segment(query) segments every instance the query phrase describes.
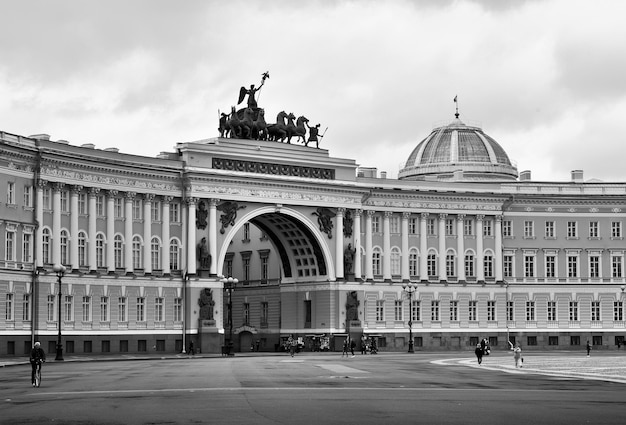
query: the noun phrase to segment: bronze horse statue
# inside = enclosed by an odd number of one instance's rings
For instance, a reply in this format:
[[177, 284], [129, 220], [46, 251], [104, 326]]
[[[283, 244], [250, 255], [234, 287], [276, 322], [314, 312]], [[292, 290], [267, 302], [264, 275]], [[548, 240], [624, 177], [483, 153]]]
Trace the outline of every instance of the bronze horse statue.
[[288, 119], [287, 130], [287, 136], [288, 140], [287, 143], [291, 143], [291, 138], [295, 135], [297, 138], [296, 142], [300, 142], [300, 138], [302, 139], [302, 143], [306, 143], [305, 135], [306, 133], [305, 123], [308, 123], [308, 119], [303, 116], [298, 117], [295, 126], [293, 121], [295, 117], [291, 112], [286, 119]]
[[287, 115], [285, 111], [281, 111], [277, 116], [276, 120], [276, 124], [269, 124], [267, 127], [267, 132], [268, 140], [274, 141], [278, 141], [282, 142], [286, 139], [287, 135], [287, 126], [285, 122]]
[[260, 107], [257, 112], [257, 115], [255, 119], [253, 119], [252, 128], [252, 138], [259, 140], [267, 140], [267, 124], [265, 120], [264, 115], [265, 111]]
[[231, 109], [230, 119], [227, 120], [225, 127], [228, 132], [230, 137], [233, 138], [247, 139], [251, 138], [253, 125], [253, 111], [251, 108], [247, 108], [237, 111], [234, 106]]

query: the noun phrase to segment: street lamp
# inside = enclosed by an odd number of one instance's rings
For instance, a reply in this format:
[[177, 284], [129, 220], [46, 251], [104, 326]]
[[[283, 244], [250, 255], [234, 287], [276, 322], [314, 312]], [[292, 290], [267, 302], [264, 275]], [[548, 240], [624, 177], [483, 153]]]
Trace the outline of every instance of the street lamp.
[[417, 283], [408, 282], [402, 285], [403, 290], [408, 294], [409, 302], [409, 318], [408, 322], [409, 330], [409, 344], [408, 353], [414, 353], [414, 344], [412, 330], [412, 298], [413, 294], [417, 289]]
[[61, 264], [55, 264], [53, 267], [53, 271], [56, 273], [58, 285], [58, 336], [56, 348], [56, 354], [55, 361], [63, 361], [63, 350], [61, 338], [62, 314], [61, 308], [62, 304], [62, 278], [66, 271], [66, 267]]
[[234, 355], [233, 346], [234, 346], [233, 339], [233, 331], [232, 308], [232, 292], [235, 286], [238, 282], [238, 278], [219, 276], [221, 277], [221, 281], [228, 292], [228, 312], [229, 334], [229, 339], [227, 344], [228, 350], [228, 355]]

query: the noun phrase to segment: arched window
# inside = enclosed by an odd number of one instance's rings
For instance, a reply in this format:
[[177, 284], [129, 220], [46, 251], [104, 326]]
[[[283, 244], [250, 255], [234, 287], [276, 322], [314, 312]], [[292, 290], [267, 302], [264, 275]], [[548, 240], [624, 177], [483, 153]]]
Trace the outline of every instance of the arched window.
[[152, 238], [151, 243], [151, 260], [152, 270], [157, 270], [161, 269], [160, 264], [161, 264], [160, 257], [160, 243], [159, 239], [155, 237], [156, 238]]
[[78, 235], [78, 263], [79, 267], [85, 266], [87, 265], [86, 256], [86, 235], [85, 233], [81, 231]]
[[475, 277], [475, 260], [474, 256], [472, 252], [468, 252], [465, 256], [465, 267], [466, 277]]
[[493, 271], [494, 266], [493, 253], [489, 252], [485, 254], [484, 259], [484, 274], [486, 278], [493, 278], [494, 276], [494, 269]]
[[60, 235], [60, 260], [61, 264], [66, 265], [70, 264], [69, 263], [68, 258], [68, 240], [69, 238], [67, 230], [61, 230]]
[[448, 251], [447, 255], [446, 256], [446, 275], [449, 277], [456, 276], [456, 256], [454, 252], [455, 251]]
[[411, 277], [417, 277], [419, 274], [419, 269], [418, 267], [419, 263], [418, 258], [418, 254], [417, 250], [414, 249], [410, 251], [409, 256], [409, 273]]
[[381, 273], [381, 263], [382, 257], [381, 248], [377, 247], [373, 249], [372, 258], [372, 264], [373, 274], [376, 275], [380, 275]]
[[170, 270], [174, 271], [180, 269], [179, 258], [180, 260], [180, 247], [178, 241], [174, 238], [170, 243], [169, 252], [169, 256]]
[[99, 233], [96, 237], [96, 267], [100, 268], [101, 267], [105, 267], [105, 240], [104, 235], [100, 234]]
[[429, 253], [427, 257], [427, 266], [428, 276], [437, 276], [437, 256], [435, 252], [431, 251]]
[[49, 264], [51, 260], [50, 253], [51, 255], [50, 248], [50, 244], [51, 234], [50, 229], [46, 228], [44, 228], [42, 232], [42, 262], [45, 264]]
[[135, 236], [132, 241], [132, 246], [133, 268], [136, 269], [143, 269], [142, 260], [142, 242], [139, 236]]
[[114, 260], [115, 268], [120, 268], [124, 267], [123, 262], [123, 240], [121, 236], [122, 235], [116, 235], [114, 238]]
[[391, 251], [390, 264], [391, 262], [391, 274], [393, 275], [397, 275], [401, 274], [401, 253], [399, 249], [400, 248], [394, 247]]

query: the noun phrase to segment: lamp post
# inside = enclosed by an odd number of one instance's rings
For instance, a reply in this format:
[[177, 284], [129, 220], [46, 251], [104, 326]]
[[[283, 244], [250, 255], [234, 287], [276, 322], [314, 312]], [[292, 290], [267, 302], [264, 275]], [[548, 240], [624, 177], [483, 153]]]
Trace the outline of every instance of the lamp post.
[[63, 361], [63, 350], [61, 338], [62, 314], [62, 278], [66, 271], [66, 267], [61, 264], [57, 264], [53, 266], [53, 271], [56, 273], [58, 285], [58, 336], [56, 348], [56, 354], [55, 361]]
[[228, 350], [228, 355], [234, 355], [233, 346], [234, 348], [233, 335], [233, 331], [232, 308], [232, 292], [235, 286], [238, 282], [237, 278], [221, 276], [221, 281], [228, 292], [228, 312], [229, 334], [229, 339], [227, 344]]
[[417, 289], [417, 283], [409, 282], [402, 285], [403, 290], [407, 293], [409, 300], [409, 318], [408, 322], [409, 330], [409, 344], [408, 353], [414, 353], [414, 344], [412, 330], [412, 299], [413, 293], [415, 293]]

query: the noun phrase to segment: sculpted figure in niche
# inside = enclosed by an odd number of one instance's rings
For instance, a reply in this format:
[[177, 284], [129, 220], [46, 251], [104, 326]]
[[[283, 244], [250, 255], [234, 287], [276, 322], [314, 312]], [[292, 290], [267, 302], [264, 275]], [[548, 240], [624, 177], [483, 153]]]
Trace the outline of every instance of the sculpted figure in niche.
[[206, 238], [204, 236], [201, 241], [198, 245], [197, 254], [200, 264], [200, 269], [210, 270], [211, 256], [207, 244]]
[[352, 291], [348, 293], [346, 304], [346, 321], [355, 321], [359, 320], [358, 317], [358, 307], [360, 303], [358, 300], [357, 291]]
[[206, 205], [204, 201], [200, 201], [198, 205], [198, 208], [196, 214], [196, 225], [197, 229], [199, 229], [203, 230], [207, 227], [207, 223], [208, 211], [206, 208]]
[[350, 244], [347, 245], [349, 246], [345, 249], [344, 254], [344, 273], [348, 274], [353, 272], [353, 266], [355, 257], [356, 249], [351, 247], [353, 246]]
[[202, 320], [214, 320], [214, 307], [215, 303], [212, 296], [212, 289], [206, 288], [201, 290], [200, 294], [200, 298], [198, 302], [200, 308], [199, 317]]

